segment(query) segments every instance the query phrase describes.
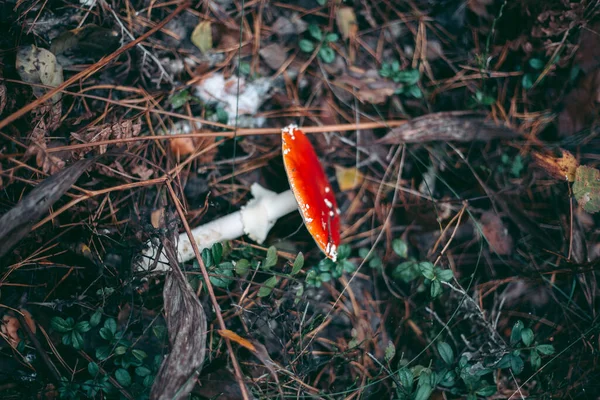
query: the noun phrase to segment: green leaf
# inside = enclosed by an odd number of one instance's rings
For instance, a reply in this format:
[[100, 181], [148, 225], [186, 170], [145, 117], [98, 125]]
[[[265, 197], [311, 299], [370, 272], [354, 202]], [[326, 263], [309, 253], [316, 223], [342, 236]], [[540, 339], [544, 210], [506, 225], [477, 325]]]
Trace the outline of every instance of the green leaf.
[[355, 271], [356, 267], [354, 263], [348, 260], [341, 260], [339, 263], [339, 264], [342, 268], [343, 271], [347, 273], [351, 273]]
[[118, 355], [122, 355], [126, 353], [127, 351], [127, 347], [123, 346], [117, 346], [115, 349], [115, 354]]
[[221, 243], [216, 243], [212, 246], [211, 251], [212, 257], [215, 264], [219, 264], [221, 262], [223, 251], [223, 247]]
[[532, 58], [529, 60], [529, 64], [533, 69], [538, 70], [540, 70], [544, 68], [545, 64], [544, 61], [541, 60], [537, 58]]
[[491, 396], [495, 394], [497, 390], [496, 386], [488, 385], [490, 386], [484, 386], [484, 387], [477, 390], [476, 393], [478, 395], [483, 397], [487, 397]]
[[104, 327], [102, 327], [99, 332], [100, 336], [107, 341], [111, 341], [112, 340], [114, 336], [112, 332], [108, 328]]
[[98, 326], [101, 321], [103, 310], [101, 307], [97, 309], [91, 317], [89, 322], [92, 327]]
[[239, 70], [240, 74], [245, 75], [249, 75], [251, 71], [251, 67], [249, 63], [247, 62], [241, 62], [239, 65]]
[[135, 350], [132, 350], [132, 354], [137, 360], [142, 361], [147, 357], [147, 353], [142, 350], [137, 349], [133, 349]]
[[259, 289], [258, 294], [259, 297], [265, 297], [269, 295], [278, 282], [278, 278], [276, 276], [272, 276], [264, 282], [262, 287]]
[[305, 39], [303, 39], [299, 41], [299, 46], [302, 51], [307, 53], [311, 53], [313, 52], [315, 48], [313, 42], [310, 42], [312, 41]]
[[413, 97], [419, 99], [423, 97], [423, 94], [419, 86], [417, 85], [410, 85], [408, 88], [407, 93]]
[[60, 317], [53, 317], [51, 320], [51, 327], [57, 332], [61, 333], [65, 333], [71, 331], [73, 328], [73, 326], [69, 324], [66, 320]]
[[136, 375], [141, 377], [145, 377], [151, 374], [152, 371], [146, 367], [140, 366], [141, 367], [137, 367], [135, 370]]
[[587, 213], [595, 213], [600, 211], [600, 171], [597, 169], [584, 166], [579, 166], [576, 171], [575, 180], [573, 184], [573, 193], [580, 207], [582, 207]]
[[165, 326], [161, 324], [157, 324], [159, 325], [155, 325], [152, 327], [152, 331], [155, 337], [161, 340], [166, 337], [167, 330], [166, 326]]
[[71, 333], [71, 341], [72, 345], [75, 349], [79, 350], [83, 348], [84, 341], [82, 336], [81, 333], [74, 329]]
[[537, 345], [535, 349], [540, 353], [543, 355], [553, 355], [555, 352], [554, 346], [553, 345], [545, 344], [540, 344], [542, 345]]
[[320, 280], [323, 282], [329, 282], [332, 278], [332, 277], [331, 273], [327, 272], [323, 272], [318, 276], [320, 276]]
[[68, 346], [72, 344], [72, 336], [70, 332], [68, 333], [66, 333], [63, 335], [61, 340], [64, 345]]
[[513, 345], [517, 343], [521, 340], [521, 335], [524, 328], [523, 322], [519, 320], [514, 325], [511, 332], [510, 341], [511, 345]]
[[328, 272], [335, 268], [335, 262], [328, 258], [324, 258], [319, 262], [317, 266], [319, 270], [320, 271], [324, 272]]
[[534, 81], [533, 83], [533, 78], [531, 74], [527, 73], [523, 76], [522, 81], [522, 85], [525, 90], [532, 88]]
[[344, 260], [348, 258], [350, 256], [351, 252], [351, 246], [347, 244], [343, 244], [338, 247], [337, 252], [337, 257], [338, 261]]
[[411, 282], [419, 276], [420, 270], [416, 262], [411, 260], [412, 261], [407, 261], [400, 264], [393, 269], [392, 274], [393, 278], [397, 280], [401, 280], [407, 283]]
[[539, 369], [541, 365], [541, 358], [537, 351], [535, 349], [531, 351], [530, 356], [530, 363], [533, 369]]
[[222, 123], [223, 124], [227, 124], [229, 119], [229, 116], [227, 112], [223, 107], [219, 106], [216, 109], [216, 114], [218, 122]]
[[444, 361], [446, 364], [451, 365], [454, 361], [454, 353], [451, 347], [448, 343], [444, 342], [438, 342], [437, 346], [438, 352], [439, 352], [441, 357]]
[[510, 366], [514, 374], [516, 375], [520, 374], [523, 371], [524, 365], [523, 361], [520, 356], [513, 354], [512, 353], [510, 360]]
[[328, 33], [326, 36], [325, 40], [328, 42], [334, 42], [338, 40], [339, 38], [339, 36], [335, 33]]
[[426, 279], [433, 280], [435, 279], [435, 275], [433, 271], [433, 264], [430, 262], [423, 262], [419, 263], [419, 268], [421, 272], [421, 273]]
[[272, 267], [276, 265], [278, 259], [277, 250], [275, 246], [270, 246], [267, 251], [267, 253], [265, 261], [262, 266], [264, 270], [268, 270]]
[[420, 76], [419, 71], [415, 69], [416, 70], [411, 70], [399, 71], [395, 73], [394, 77], [397, 82], [405, 83], [406, 84], [410, 86], [410, 85], [414, 85], [419, 82]]
[[173, 108], [176, 109], [180, 108], [186, 104], [192, 97], [187, 89], [177, 92], [170, 98], [170, 102]]
[[389, 341], [387, 346], [385, 350], [385, 360], [386, 362], [390, 362], [390, 360], [392, 360], [395, 355], [396, 351], [395, 347], [392, 341]]
[[88, 321], [81, 321], [76, 324], [74, 329], [81, 333], [84, 333], [89, 331], [92, 327]]
[[95, 377], [99, 372], [99, 368], [98, 364], [92, 361], [93, 362], [88, 363], [88, 371], [91, 376]]
[[534, 335], [533, 331], [529, 328], [527, 328], [522, 330], [521, 335], [521, 340], [525, 346], [530, 346], [532, 342], [533, 344]]
[[132, 379], [128, 371], [122, 368], [118, 369], [117, 369], [115, 373], [115, 377], [118, 383], [123, 386], [126, 387], [130, 386], [132, 382]]
[[414, 377], [412, 371], [409, 369], [404, 367], [398, 370], [398, 377], [400, 382], [405, 389], [409, 392], [412, 390], [413, 382]]
[[456, 375], [454, 371], [447, 371], [440, 382], [440, 386], [441, 385], [445, 387], [453, 387], [456, 383]]
[[438, 279], [443, 282], [448, 282], [452, 280], [453, 276], [453, 271], [449, 269], [445, 269], [447, 270], [440, 270], [438, 274], [437, 275]]
[[323, 61], [323, 62], [328, 63], [332, 63], [335, 59], [335, 54], [334, 50], [327, 46], [322, 46], [319, 51], [319, 55]]
[[217, 268], [217, 269], [213, 272], [219, 276], [212, 276], [209, 278], [212, 285], [221, 288], [227, 288], [233, 281], [233, 273], [234, 267], [231, 262], [222, 262]]
[[511, 363], [511, 354], [505, 354], [496, 366], [497, 368], [502, 369], [510, 367]]
[[304, 258], [303, 253], [299, 252], [295, 260], [294, 261], [292, 270], [291, 274], [294, 275], [298, 273], [303, 268], [304, 264]]
[[319, 26], [315, 24], [310, 24], [308, 27], [308, 31], [311, 36], [318, 41], [321, 41], [323, 38], [322, 32]]
[[431, 282], [430, 294], [432, 298], [436, 298], [442, 293], [442, 289], [441, 284], [438, 280], [435, 280]]
[[95, 352], [96, 357], [98, 360], [102, 361], [106, 359], [110, 356], [111, 348], [108, 346], [101, 346], [97, 348]]
[[116, 333], [117, 329], [117, 324], [115, 319], [114, 318], [110, 318], [105, 321], [104, 326], [106, 328], [114, 335]]
[[392, 248], [395, 253], [399, 256], [403, 258], [407, 258], [408, 251], [408, 247], [405, 241], [401, 239], [394, 239], [392, 242]]
[[250, 264], [250, 262], [246, 259], [239, 259], [235, 264], [235, 273], [241, 276], [244, 275], [248, 272]]
[[204, 264], [206, 268], [209, 268], [215, 265], [212, 255], [212, 253], [210, 249], [206, 248], [204, 248], [201, 253], [201, 257]]
[[427, 400], [429, 399], [432, 392], [432, 389], [429, 383], [423, 383], [423, 384], [419, 386], [415, 394], [414, 399], [417, 400]]

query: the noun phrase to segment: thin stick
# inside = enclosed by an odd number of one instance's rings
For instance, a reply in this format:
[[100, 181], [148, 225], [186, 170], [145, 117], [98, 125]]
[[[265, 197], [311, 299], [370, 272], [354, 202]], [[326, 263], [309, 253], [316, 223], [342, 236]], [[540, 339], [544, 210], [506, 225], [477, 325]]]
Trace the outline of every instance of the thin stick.
[[[185, 214], [181, 206], [178, 198], [170, 182], [168, 180], [166, 184], [171, 197], [176, 208], [189, 239], [198, 263], [200, 267], [204, 281], [216, 314], [219, 325], [221, 330], [226, 330], [227, 328], [221, 313], [219, 304], [217, 300], [207, 271], [203, 261], [197, 244], [194, 238], [188, 223], [187, 222]], [[249, 396], [245, 385], [243, 379], [240, 367], [236, 358], [230, 341], [228, 338], [224, 338], [236, 376], [236, 378], [244, 399], [249, 400]]]

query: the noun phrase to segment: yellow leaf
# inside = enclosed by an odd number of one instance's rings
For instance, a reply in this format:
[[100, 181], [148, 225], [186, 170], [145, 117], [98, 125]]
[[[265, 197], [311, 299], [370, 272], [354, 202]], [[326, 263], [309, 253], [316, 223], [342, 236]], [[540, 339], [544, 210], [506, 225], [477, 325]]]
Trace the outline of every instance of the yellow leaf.
[[247, 348], [249, 350], [254, 353], [258, 352], [257, 351], [257, 350], [253, 344], [248, 340], [240, 336], [236, 333], [230, 330], [218, 330], [219, 335], [236, 343], [243, 347]]
[[196, 47], [203, 53], [205, 53], [213, 47], [212, 30], [210, 21], [201, 21], [196, 27], [192, 33], [191, 40]]
[[566, 150], [560, 149], [562, 156], [559, 158], [551, 154], [543, 154], [535, 152], [532, 155], [536, 164], [545, 170], [548, 174], [557, 179], [565, 179], [572, 183], [575, 179], [576, 171], [579, 164], [574, 156]]
[[354, 167], [347, 168], [336, 166], [336, 177], [341, 191], [345, 191], [353, 189], [359, 186], [362, 182], [364, 178], [362, 174]]
[[340, 32], [343, 39], [354, 38], [356, 34], [358, 25], [357, 24], [356, 16], [353, 9], [350, 7], [343, 7], [337, 10], [336, 17], [336, 21]]

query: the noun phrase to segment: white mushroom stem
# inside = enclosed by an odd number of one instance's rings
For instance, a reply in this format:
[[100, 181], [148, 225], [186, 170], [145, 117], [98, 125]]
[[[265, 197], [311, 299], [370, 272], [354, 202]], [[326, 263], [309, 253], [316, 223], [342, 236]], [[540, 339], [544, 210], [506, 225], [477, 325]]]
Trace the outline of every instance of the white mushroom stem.
[[[251, 187], [253, 198], [241, 210], [212, 221], [204, 225], [192, 229], [192, 235], [200, 250], [211, 247], [215, 243], [236, 239], [246, 234], [259, 244], [265, 240], [270, 230], [279, 218], [298, 209], [297, 202], [291, 190], [278, 194], [264, 188], [255, 182]], [[144, 251], [138, 266], [138, 271], [148, 271], [155, 263], [158, 248], [158, 244], [150, 242]], [[195, 257], [188, 235], [184, 232], [179, 237], [177, 246], [178, 258], [180, 262], [189, 261]], [[164, 271], [169, 269], [167, 256], [162, 252], [156, 265], [156, 271]]]

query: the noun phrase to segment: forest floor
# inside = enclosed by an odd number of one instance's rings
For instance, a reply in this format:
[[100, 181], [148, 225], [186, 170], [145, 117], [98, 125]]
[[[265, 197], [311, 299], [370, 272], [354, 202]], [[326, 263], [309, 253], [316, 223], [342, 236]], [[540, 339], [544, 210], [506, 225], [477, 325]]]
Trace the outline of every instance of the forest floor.
[[[596, 398], [600, 395], [600, 339], [598, 270], [600, 257], [600, 139], [597, 125], [600, 96], [600, 5], [599, 1], [537, 0], [291, 1], [6, 0], [0, 3], [0, 228], [0, 394], [4, 399], [167, 398], [218, 399], [321, 398], [325, 399]], [[244, 236], [203, 249], [188, 262], [171, 262], [172, 272], [139, 269], [150, 241], [175, 259], [175, 241], [188, 230], [239, 210], [251, 200], [254, 182], [277, 193], [290, 189], [281, 152], [281, 128], [295, 123], [307, 133], [330, 181], [340, 211], [341, 241], [336, 262], [327, 259], [305, 227], [298, 211], [280, 217], [262, 244]]]

